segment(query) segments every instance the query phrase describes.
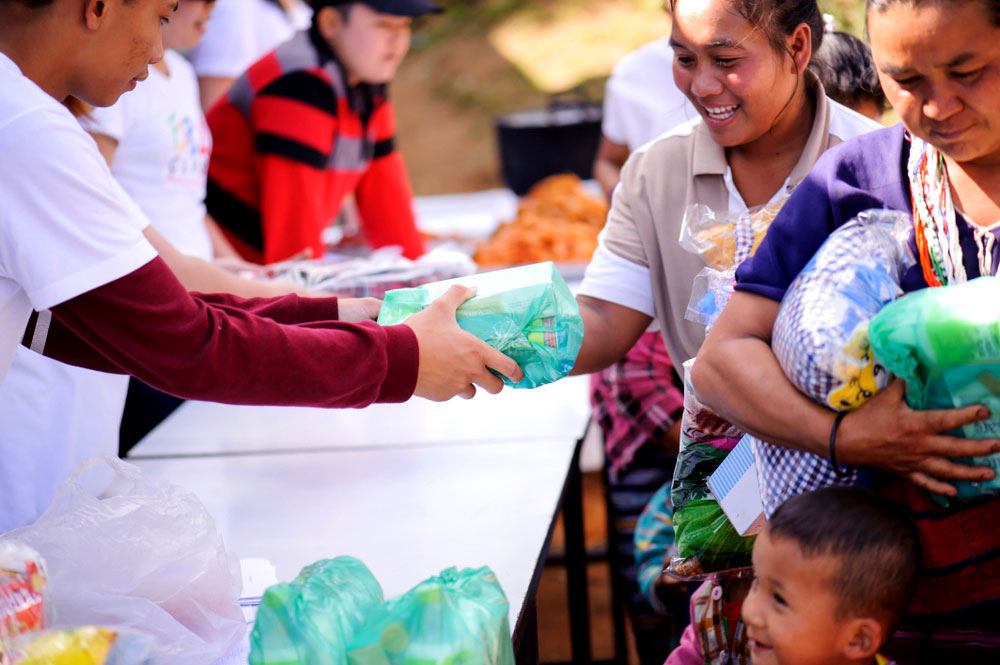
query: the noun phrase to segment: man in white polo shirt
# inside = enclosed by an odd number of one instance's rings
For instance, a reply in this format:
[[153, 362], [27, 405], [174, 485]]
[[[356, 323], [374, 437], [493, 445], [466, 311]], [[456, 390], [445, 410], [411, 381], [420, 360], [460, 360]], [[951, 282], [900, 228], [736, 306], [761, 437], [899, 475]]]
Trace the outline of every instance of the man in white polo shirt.
[[[163, 57], [160, 29], [176, 8], [176, 0], [0, 0], [0, 381], [19, 342], [59, 359], [95, 369], [132, 374], [160, 389], [182, 397], [240, 403], [339, 407], [405, 400], [414, 394], [440, 400], [459, 394], [469, 398], [479, 386], [496, 393], [503, 385], [489, 367], [518, 381], [523, 374], [512, 360], [457, 327], [453, 312], [473, 291], [458, 287], [401, 326], [381, 327], [372, 321], [345, 323], [362, 318], [351, 300], [286, 298], [246, 300], [233, 296], [188, 294], [140, 233], [149, 222], [114, 181], [95, 144], [60, 101], [73, 96], [95, 105], [109, 105], [145, 78], [148, 66]], [[0, 477], [15, 472], [0, 464]], [[0, 494], [11, 485], [0, 480]]]

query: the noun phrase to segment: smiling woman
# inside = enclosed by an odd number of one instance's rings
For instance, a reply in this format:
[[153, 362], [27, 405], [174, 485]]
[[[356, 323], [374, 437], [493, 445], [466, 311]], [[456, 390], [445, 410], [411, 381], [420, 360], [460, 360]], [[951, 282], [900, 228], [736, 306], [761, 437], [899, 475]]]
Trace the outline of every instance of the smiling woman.
[[706, 264], [702, 257], [683, 251], [677, 240], [687, 206], [701, 203], [723, 216], [768, 203], [779, 204], [828, 147], [879, 125], [827, 99], [817, 78], [808, 69], [813, 50], [822, 38], [822, 22], [815, 0], [748, 2], [744, 0], [674, 0], [671, 41], [674, 51], [673, 73], [676, 82], [702, 117], [680, 125], [633, 154], [624, 167], [604, 233], [579, 293], [586, 334], [575, 372], [584, 373], [600, 369], [619, 359], [656, 317], [669, 354], [677, 365], [696, 355], [704, 336], [704, 326], [685, 319], [694, 277]]
[[868, 27], [873, 57], [886, 96], [904, 123], [854, 139], [824, 156], [778, 215], [758, 251], [737, 273], [737, 290], [705, 344], [692, 378], [701, 398], [716, 410], [763, 440], [826, 457], [832, 444], [841, 463], [878, 468], [889, 473], [884, 491], [913, 510], [923, 550], [923, 571], [907, 625], [919, 640], [893, 644], [903, 662], [993, 662], [1000, 639], [1000, 499], [968, 504], [954, 501], [944, 509], [927, 492], [955, 496], [953, 481], [993, 479], [994, 471], [954, 461], [998, 451], [1000, 441], [959, 439], [944, 433], [988, 416], [982, 407], [915, 413], [904, 403], [902, 384], [895, 384], [843, 419], [831, 445], [834, 414], [807, 401], [785, 378], [769, 346], [778, 305], [787, 287], [831, 232], [865, 209], [882, 208], [914, 213], [909, 245], [920, 262], [903, 276], [904, 292], [996, 274], [1000, 259], [1000, 4], [994, 0], [869, 0]]

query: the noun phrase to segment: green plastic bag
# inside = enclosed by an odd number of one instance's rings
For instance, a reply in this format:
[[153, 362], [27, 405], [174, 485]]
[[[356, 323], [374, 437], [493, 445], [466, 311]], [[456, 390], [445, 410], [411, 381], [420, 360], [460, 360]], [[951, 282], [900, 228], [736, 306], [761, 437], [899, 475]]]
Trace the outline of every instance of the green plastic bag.
[[514, 384], [504, 376], [504, 383], [515, 388], [532, 388], [564, 378], [573, 367], [583, 339], [583, 324], [575, 298], [551, 261], [426, 284], [419, 287], [393, 290], [386, 293], [378, 320], [381, 325], [400, 324], [409, 316], [422, 310], [456, 284], [477, 287], [477, 293], [457, 310], [456, 318], [460, 327], [478, 337], [516, 361], [524, 372], [523, 380]]
[[[938, 409], [984, 404], [992, 414], [988, 419], [951, 431], [953, 435], [975, 439], [1000, 437], [1000, 280], [994, 277], [982, 277], [959, 285], [922, 289], [885, 306], [869, 325], [869, 335], [876, 360], [906, 382], [906, 401], [913, 409]], [[955, 461], [992, 467], [998, 476], [987, 482], [955, 481], [959, 500], [969, 500], [1000, 493], [1000, 453], [986, 456], [960, 459]]]
[[349, 644], [347, 656], [350, 665], [515, 665], [508, 619], [508, 602], [493, 572], [487, 566], [476, 570], [449, 568], [421, 583], [410, 591], [381, 605]]
[[705, 574], [750, 566], [752, 550], [755, 536], [740, 536], [714, 498], [704, 498], [690, 501], [674, 514], [674, 526], [679, 560], [672, 561], [669, 570], [672, 575], [688, 579], [696, 579]]
[[346, 647], [366, 620], [382, 604], [383, 594], [380, 585], [366, 566], [356, 558], [343, 556], [330, 560], [322, 560], [304, 568], [294, 581], [269, 587], [262, 598], [250, 639], [251, 647], [248, 665], [347, 665]]

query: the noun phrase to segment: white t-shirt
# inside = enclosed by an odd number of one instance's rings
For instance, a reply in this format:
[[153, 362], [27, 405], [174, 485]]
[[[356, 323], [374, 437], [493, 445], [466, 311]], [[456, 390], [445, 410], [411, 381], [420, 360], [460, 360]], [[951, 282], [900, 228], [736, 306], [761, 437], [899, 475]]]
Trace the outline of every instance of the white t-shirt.
[[673, 52], [669, 45], [669, 36], [649, 43], [626, 55], [617, 63], [606, 85], [602, 129], [603, 135], [611, 141], [626, 146], [633, 151], [679, 124], [697, 118], [698, 114], [684, 94], [677, 88], [672, 75]]
[[[116, 182], [92, 140], [69, 111], [22, 74], [16, 64], [0, 52], [0, 274], [0, 388], [4, 388], [6, 371], [19, 345], [32, 309], [43, 311], [132, 272], [157, 256], [141, 232], [149, 222]], [[64, 476], [76, 459], [56, 433], [42, 441], [19, 441], [8, 413], [0, 416], [0, 532], [38, 517], [36, 488], [53, 488]], [[78, 427], [77, 413], [65, 410], [47, 415], [66, 420], [64, 431]], [[29, 381], [17, 393], [18, 400], [33, 400], [32, 390], [45, 391]]]
[[200, 106], [197, 83], [193, 68], [178, 52], [167, 50], [164, 59], [169, 76], [150, 66], [148, 78], [110, 107], [97, 109], [79, 121], [89, 132], [107, 135], [119, 142], [110, 167], [112, 173], [128, 194], [142, 209], [158, 232], [181, 252], [207, 260], [212, 258], [211, 240], [204, 222], [207, 169], [212, 145], [210, 133]]
[[188, 55], [199, 77], [236, 78], [260, 58], [293, 36], [295, 32], [306, 29], [310, 26], [312, 13], [308, 5], [301, 0], [294, 0], [288, 12], [284, 11], [277, 3], [266, 0], [218, 0], [202, 40]]
[[150, 222], [115, 181], [91, 138], [80, 126], [68, 110], [24, 76], [14, 62], [0, 52], [0, 246], [0, 376], [1, 380], [21, 339], [32, 309], [44, 310], [132, 272], [154, 258], [157, 253], [140, 232]]

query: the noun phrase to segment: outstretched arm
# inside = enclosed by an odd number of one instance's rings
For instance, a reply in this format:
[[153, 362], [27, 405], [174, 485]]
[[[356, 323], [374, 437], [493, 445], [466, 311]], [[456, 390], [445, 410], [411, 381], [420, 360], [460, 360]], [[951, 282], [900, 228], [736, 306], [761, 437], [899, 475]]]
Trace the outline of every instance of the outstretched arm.
[[577, 299], [584, 325], [584, 339], [574, 367], [570, 374], [587, 374], [604, 369], [623, 357], [639, 338], [652, 321], [651, 317], [641, 312], [607, 301], [581, 295]]
[[[804, 396], [787, 378], [770, 348], [771, 333], [780, 303], [748, 292], [736, 292], [703, 344], [693, 368], [691, 380], [701, 400], [732, 423], [766, 441], [825, 457], [829, 455], [829, 438], [835, 414]], [[986, 407], [976, 406], [948, 410], [914, 411], [904, 403], [902, 381], [898, 381], [844, 418], [837, 432], [836, 447], [839, 463], [877, 467], [904, 477], [930, 491], [951, 496], [956, 492], [948, 480], [987, 480], [995, 474], [987, 467], [974, 467], [950, 461], [954, 458], [976, 456], [1000, 451], [1000, 440], [968, 440], [941, 433], [988, 417]]]

